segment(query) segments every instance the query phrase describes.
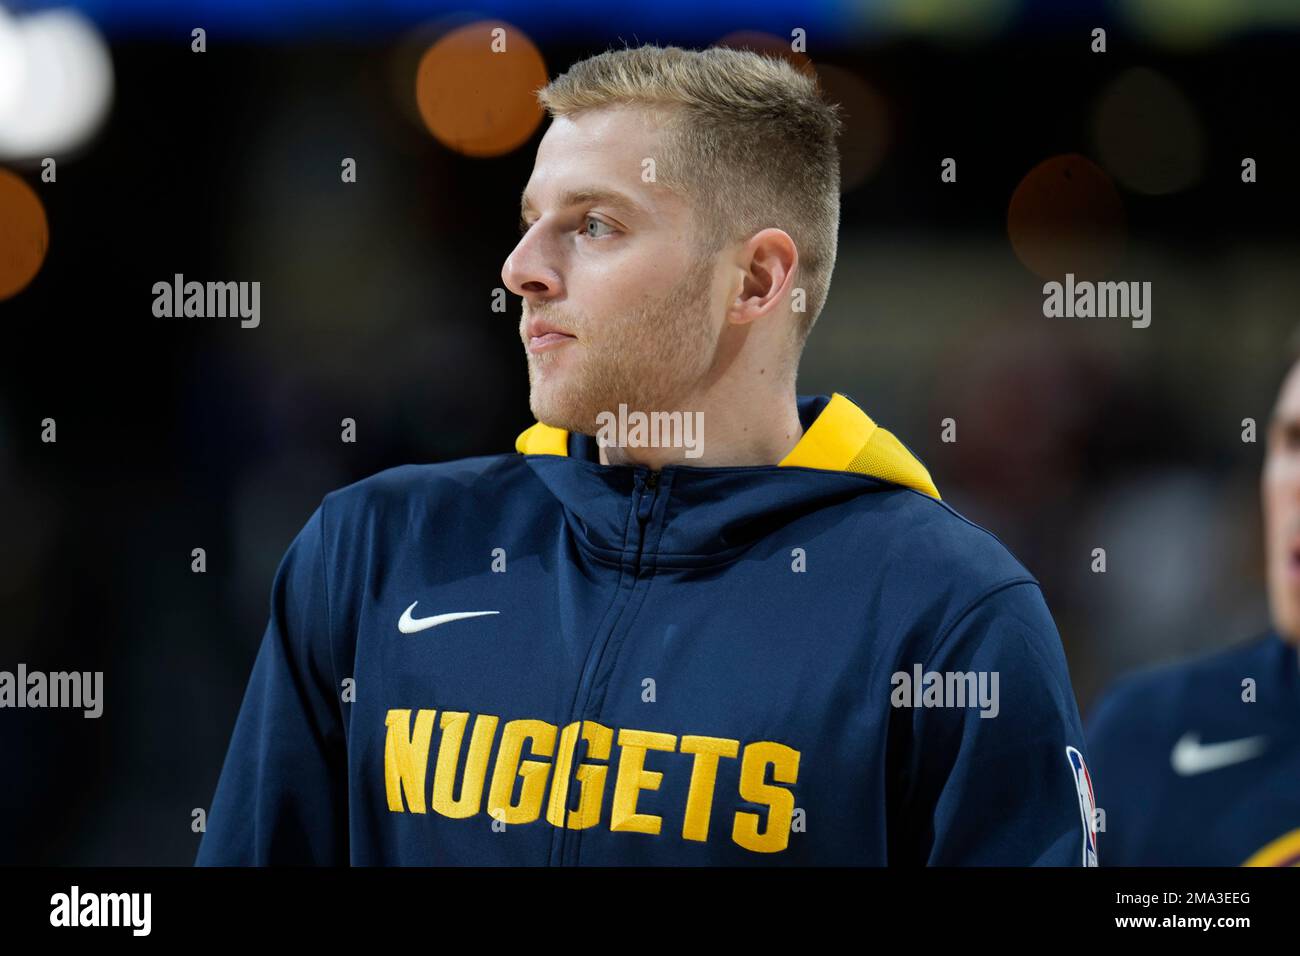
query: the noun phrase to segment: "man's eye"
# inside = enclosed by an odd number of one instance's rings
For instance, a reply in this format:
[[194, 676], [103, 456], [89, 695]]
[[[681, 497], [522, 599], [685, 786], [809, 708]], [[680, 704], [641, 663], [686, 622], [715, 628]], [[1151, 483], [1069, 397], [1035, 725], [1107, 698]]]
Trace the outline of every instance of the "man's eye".
[[531, 226], [531, 224], [521, 217], [519, 221], [519, 231], [521, 236], [527, 233]]
[[1300, 423], [1287, 423], [1273, 426], [1269, 436], [1269, 444], [1271, 448], [1292, 453], [1300, 449]]
[[609, 224], [590, 216], [586, 216], [584, 222], [583, 234], [589, 238], [599, 238], [602, 234], [597, 231], [594, 235], [591, 226], [607, 229], [611, 232], [616, 231]]

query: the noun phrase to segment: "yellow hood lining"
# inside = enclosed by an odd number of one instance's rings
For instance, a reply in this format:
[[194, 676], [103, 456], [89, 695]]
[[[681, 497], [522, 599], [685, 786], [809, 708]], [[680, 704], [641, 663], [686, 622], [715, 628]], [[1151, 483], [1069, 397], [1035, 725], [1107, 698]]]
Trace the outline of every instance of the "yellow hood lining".
[[[860, 408], [841, 393], [833, 393], [830, 401], [779, 465], [865, 474], [919, 491], [936, 499], [941, 498], [927, 470], [892, 433], [880, 427]], [[568, 431], [538, 422], [518, 435], [515, 447], [519, 453], [568, 456]]]

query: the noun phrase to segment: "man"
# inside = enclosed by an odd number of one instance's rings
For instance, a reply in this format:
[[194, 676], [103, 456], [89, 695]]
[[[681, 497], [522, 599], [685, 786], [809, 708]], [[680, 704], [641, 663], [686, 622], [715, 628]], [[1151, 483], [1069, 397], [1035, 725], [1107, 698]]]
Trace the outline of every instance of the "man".
[[[846, 396], [795, 396], [797, 356], [827, 293], [838, 229], [838, 117], [811, 79], [779, 60], [739, 51], [644, 47], [603, 54], [578, 64], [539, 93], [552, 118], [523, 197], [523, 236], [504, 264], [502, 279], [520, 297], [534, 417], [512, 454], [391, 470], [328, 495], [287, 552], [274, 584], [271, 616], [199, 850], [198, 863], [513, 864], [1095, 864], [1082, 732], [1059, 638], [1036, 582], [993, 537], [947, 508], [922, 464]], [[675, 423], [667, 443], [648, 445], [641, 415]]]
[[1088, 740], [1106, 827], [1107, 865], [1300, 866], [1300, 675], [1296, 646], [1300, 639], [1300, 362], [1295, 362], [1285, 377], [1270, 421], [1261, 484], [1266, 548], [1267, 582], [1272, 629], [1246, 643], [1177, 664], [1152, 668], [1120, 680], [1098, 703], [1088, 720]]

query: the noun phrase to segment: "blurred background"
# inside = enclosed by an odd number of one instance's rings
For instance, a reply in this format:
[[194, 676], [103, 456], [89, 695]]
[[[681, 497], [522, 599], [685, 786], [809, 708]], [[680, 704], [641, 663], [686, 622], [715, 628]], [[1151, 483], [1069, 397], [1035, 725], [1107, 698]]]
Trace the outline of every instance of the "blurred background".
[[[517, 240], [518, 201], [545, 126], [529, 91], [585, 56], [625, 44], [741, 45], [778, 51], [813, 69], [845, 111], [843, 221], [831, 296], [804, 353], [800, 393], [846, 392], [922, 457], [950, 504], [997, 535], [1041, 581], [1059, 627], [1084, 715], [1108, 680], [1129, 669], [1250, 638], [1267, 626], [1257, 488], [1265, 429], [1300, 300], [1295, 104], [1300, 5], [1230, 0], [1041, 3], [971, 0], [616, 5], [500, 3], [454, 14], [434, 3], [346, 0], [168, 5], [152, 0], [91, 0], [70, 6], [0, 1], [0, 669], [104, 671], [104, 716], [88, 721], [78, 711], [0, 710], [0, 863], [190, 864], [198, 845], [190, 812], [209, 803], [266, 618], [272, 575], [285, 548], [325, 493], [390, 466], [506, 452], [531, 420], [515, 297], [504, 314], [491, 310], [503, 262]], [[1044, 318], [1042, 283], [1062, 274], [1152, 283], [1153, 321]], [[261, 321], [155, 318], [152, 285], [185, 279], [261, 282]], [[489, 62], [482, 51], [493, 25], [506, 29], [506, 56]], [[357, 443], [340, 442], [342, 418], [357, 420]], [[939, 182], [943, 158], [957, 159], [957, 182]], [[191, 573], [194, 547], [207, 549], [207, 573]], [[1244, 418], [1259, 422], [1258, 443], [1242, 441]], [[1258, 182], [1242, 183], [1244, 158], [1258, 162]], [[43, 419], [57, 421], [57, 443], [41, 442]], [[1107, 573], [1090, 570], [1096, 547], [1107, 549]], [[957, 442], [940, 440], [945, 418], [956, 420]], [[342, 161], [356, 160], [356, 183], [342, 182]]]

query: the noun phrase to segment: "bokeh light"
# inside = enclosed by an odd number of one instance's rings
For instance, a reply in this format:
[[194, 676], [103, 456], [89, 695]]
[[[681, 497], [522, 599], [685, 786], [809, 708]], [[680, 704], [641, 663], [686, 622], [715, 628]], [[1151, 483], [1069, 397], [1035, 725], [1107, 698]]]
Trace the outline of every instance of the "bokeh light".
[[1046, 160], [1030, 170], [1014, 191], [1008, 209], [1008, 232], [1015, 254], [1030, 271], [1045, 279], [1060, 279], [1068, 272], [1083, 280], [1103, 277], [1123, 252], [1126, 225], [1124, 206], [1116, 186], [1099, 166], [1080, 154], [1067, 154]]
[[840, 105], [844, 124], [839, 143], [841, 167], [841, 192], [847, 192], [867, 181], [880, 167], [890, 143], [889, 113], [885, 99], [862, 78], [849, 70], [826, 64], [820, 64], [815, 68], [827, 101]]
[[4, 8], [0, 6], [0, 116], [7, 114], [13, 107], [21, 91], [26, 65], [24, 46], [13, 18]]
[[72, 9], [54, 9], [8, 18], [0, 10], [0, 157], [17, 160], [59, 155], [78, 148], [97, 131], [108, 114], [114, 88], [112, 61], [105, 41], [91, 21]]
[[7, 170], [0, 169], [0, 301], [10, 298], [22, 291], [38, 273], [45, 259], [49, 244], [48, 222], [41, 200], [22, 178]]
[[542, 121], [544, 113], [534, 94], [548, 79], [544, 59], [532, 41], [520, 30], [501, 21], [480, 21], [454, 29], [434, 43], [420, 60], [416, 78], [416, 103], [425, 126], [443, 145], [466, 156], [489, 157], [506, 154], [526, 142]]
[[729, 33], [712, 45], [737, 50], [747, 50], [769, 56], [776, 56], [784, 59], [801, 72], [810, 75], [814, 73], [812, 62], [806, 54], [792, 49], [793, 38], [785, 39], [776, 35], [759, 31], [743, 30]]
[[1293, 0], [1251, 0], [1245, 3], [1238, 0], [1126, 0], [1116, 4], [1116, 12], [1133, 32], [1182, 50], [1192, 50], [1220, 42], [1247, 31], [1293, 30], [1300, 25], [1300, 5]]
[[854, 5], [869, 25], [893, 33], [911, 33], [926, 36], [939, 42], [960, 43], [985, 39], [1005, 31], [1020, 13], [1022, 0], [858, 0]]
[[1164, 195], [1184, 189], [1201, 177], [1205, 163], [1205, 134], [1200, 120], [1191, 102], [1173, 83], [1157, 72], [1144, 68], [1133, 68], [1125, 71], [1110, 84], [1099, 99], [1094, 116], [1093, 129], [1096, 153], [1103, 166], [1126, 188], [1148, 195]]

